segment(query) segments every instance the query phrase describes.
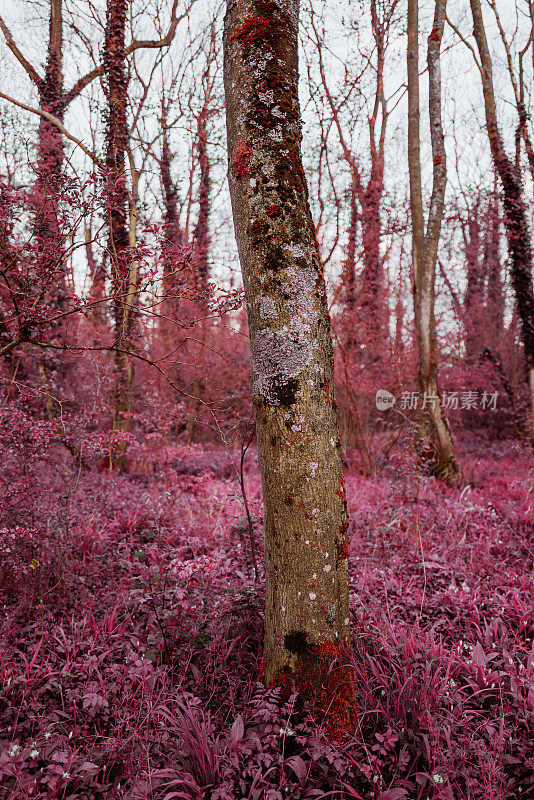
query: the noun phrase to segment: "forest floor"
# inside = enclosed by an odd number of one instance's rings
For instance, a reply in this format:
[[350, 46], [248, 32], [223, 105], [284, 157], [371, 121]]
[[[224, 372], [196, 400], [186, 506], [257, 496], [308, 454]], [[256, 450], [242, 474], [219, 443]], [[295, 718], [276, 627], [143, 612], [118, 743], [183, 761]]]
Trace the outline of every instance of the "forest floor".
[[[350, 596], [358, 727], [341, 742], [329, 742], [323, 722], [294, 696], [282, 703], [278, 690], [267, 690], [257, 681], [261, 655], [263, 582], [254, 583], [245, 559], [248, 535], [239, 484], [222, 451], [205, 451], [199, 446], [164, 452], [146, 471], [121, 475], [82, 469], [75, 483], [34, 486], [32, 511], [14, 527], [0, 532], [0, 799], [34, 798], [160, 800], [191, 798], [270, 800], [316, 798], [491, 800], [534, 796], [534, 493], [531, 455], [512, 441], [500, 442], [479, 452], [482, 443], [475, 440], [461, 456], [473, 486], [461, 491], [420, 476], [403, 457], [391, 458], [376, 477], [363, 477], [348, 466], [347, 492], [351, 517]], [[244, 474], [248, 500], [261, 557], [261, 494], [253, 459]]]

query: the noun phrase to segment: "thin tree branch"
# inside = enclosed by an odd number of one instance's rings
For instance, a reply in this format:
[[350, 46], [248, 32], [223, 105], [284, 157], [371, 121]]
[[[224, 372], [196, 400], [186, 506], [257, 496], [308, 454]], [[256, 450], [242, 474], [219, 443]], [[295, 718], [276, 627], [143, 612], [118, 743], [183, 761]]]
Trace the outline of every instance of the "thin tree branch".
[[95, 154], [80, 140], [68, 131], [63, 124], [60, 119], [49, 113], [43, 110], [32, 107], [0, 91], [0, 97], [27, 111], [42, 117], [46, 119], [58, 128], [63, 135], [81, 148], [84, 153], [97, 165], [101, 165], [99, 160]]
[[0, 15], [0, 29], [5, 37], [5, 41], [7, 46], [29, 76], [33, 83], [39, 88], [42, 83], [42, 79], [39, 75], [36, 70], [24, 56], [15, 43], [12, 35], [3, 18]]

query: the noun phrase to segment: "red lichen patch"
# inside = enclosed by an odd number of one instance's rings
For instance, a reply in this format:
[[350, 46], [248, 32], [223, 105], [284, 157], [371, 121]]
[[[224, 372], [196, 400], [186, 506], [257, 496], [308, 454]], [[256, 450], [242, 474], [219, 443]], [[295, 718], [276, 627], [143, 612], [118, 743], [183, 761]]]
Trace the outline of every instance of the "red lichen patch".
[[254, 15], [244, 20], [241, 24], [236, 27], [230, 36], [230, 40], [237, 41], [242, 44], [247, 43], [253, 43], [264, 39], [271, 26], [271, 20], [265, 16], [259, 15]]
[[346, 734], [355, 729], [357, 710], [355, 699], [353, 670], [348, 663], [348, 645], [324, 637], [315, 643], [309, 643], [296, 655], [296, 665], [294, 671], [287, 667], [280, 671], [273, 684], [282, 688], [282, 697], [286, 699], [290, 694], [294, 683], [303, 699], [310, 702], [314, 711], [327, 720], [327, 736], [333, 741], [339, 740]]
[[342, 478], [340, 486], [336, 492], [339, 497], [346, 503], [346, 495], [345, 484], [343, 476], [342, 477]]
[[241, 139], [235, 146], [232, 152], [231, 161], [231, 170], [234, 177], [238, 179], [247, 177], [249, 174], [249, 167], [252, 154], [252, 149], [245, 139]]
[[269, 88], [274, 90], [278, 90], [287, 88], [288, 84], [288, 77], [286, 73], [282, 71], [279, 67], [273, 66], [268, 72], [266, 78], [266, 82]]
[[344, 538], [339, 540], [336, 542], [337, 554], [337, 559], [338, 563], [343, 560], [348, 559], [350, 551], [348, 537], [345, 536]]
[[266, 207], [266, 214], [270, 217], [274, 217], [279, 215], [281, 212], [281, 207], [275, 204], [273, 204]]

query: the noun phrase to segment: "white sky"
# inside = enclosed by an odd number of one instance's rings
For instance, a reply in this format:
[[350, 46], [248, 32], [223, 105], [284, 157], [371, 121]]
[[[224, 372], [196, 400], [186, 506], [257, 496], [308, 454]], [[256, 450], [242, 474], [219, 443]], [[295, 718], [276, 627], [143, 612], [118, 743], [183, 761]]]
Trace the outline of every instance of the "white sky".
[[[444, 117], [449, 173], [448, 199], [452, 199], [461, 188], [469, 194], [479, 188], [491, 188], [493, 178], [486, 138], [479, 76], [470, 53], [447, 28], [444, 41], [443, 72]], [[214, 9], [210, 0], [197, 0], [188, 23], [181, 23], [162, 70], [156, 69], [146, 100], [140, 126], [146, 139], [157, 137], [162, 80], [167, 93], [174, 93], [173, 110], [178, 118], [170, 144], [176, 154], [172, 173], [186, 193], [191, 165], [193, 114], [186, 104], [197, 105], [198, 83], [206, 62], [201, 50], [195, 54], [194, 67], [183, 64], [184, 56], [196, 50], [190, 39], [201, 34]], [[227, 186], [220, 41], [224, 8], [214, 17], [218, 46], [218, 75], [213, 103], [219, 110], [212, 120], [209, 141], [212, 164], [211, 260], [213, 273], [225, 284], [231, 275], [237, 284], [240, 271], [233, 237]], [[344, 83], [344, 64], [351, 75], [357, 73], [370, 46], [367, 0], [328, 0], [324, 3], [325, 43], [332, 55], [325, 53], [330, 88], [335, 94]], [[70, 85], [100, 58], [105, 16], [105, 0], [65, 0], [65, 85]], [[317, 158], [319, 135], [317, 112], [311, 99], [306, 66], [309, 62], [313, 81], [317, 81], [315, 53], [308, 40], [307, 0], [301, 0], [301, 99], [303, 111], [303, 154], [309, 180], [312, 209], [317, 216]], [[48, 3], [41, 0], [1, 0], [2, 12], [19, 46], [34, 65], [40, 68], [46, 56]], [[386, 187], [385, 218], [401, 214], [407, 196], [406, 107], [404, 96], [390, 118], [386, 156]], [[96, 80], [68, 110], [65, 125], [77, 136], [101, 153], [103, 94]], [[511, 150], [516, 118], [502, 47], [490, 10], [486, 9], [487, 31], [494, 58], [503, 134]], [[36, 117], [0, 103], [0, 113], [14, 121], [2, 146], [23, 177], [36, 126]], [[138, 39], [157, 36], [157, 28], [165, 30], [172, 0], [133, 1], [132, 25]], [[372, 90], [371, 74], [359, 83], [364, 100], [354, 102], [342, 121], [361, 164], [365, 167], [367, 150], [365, 104]], [[36, 91], [0, 38], [0, 62], [4, 91], [23, 101], [37, 104]], [[405, 39], [401, 19], [386, 68], [386, 94], [394, 96], [405, 83]], [[528, 40], [529, 22], [521, 12], [526, 0], [496, 0], [509, 34], [516, 29], [515, 50]], [[154, 223], [160, 216], [156, 201], [160, 186], [156, 163], [149, 157], [142, 181], [142, 212]], [[328, 140], [329, 158], [335, 172], [336, 191], [341, 198], [350, 181], [333, 128]], [[468, 0], [449, 0], [449, 17], [473, 44]], [[421, 76], [423, 167], [427, 183], [430, 177], [429, 138], [425, 107], [426, 79]], [[341, 237], [328, 268], [331, 277], [338, 275], [344, 255], [348, 214], [346, 207], [341, 214]], [[421, 0], [421, 68], [426, 62], [425, 42], [432, 25], [433, 2]], [[137, 54], [134, 65], [146, 82], [159, 52], [147, 51]], [[327, 250], [334, 234], [334, 212], [332, 207], [320, 235]], [[84, 156], [67, 144], [74, 167], [81, 176], [88, 166]], [[393, 277], [398, 269], [399, 246], [391, 248], [389, 268]], [[132, 107], [137, 105], [140, 85], [132, 75]], [[527, 87], [532, 85], [532, 59], [527, 57]], [[180, 89], [171, 89], [172, 75], [181, 74]], [[85, 267], [81, 250], [76, 263], [79, 276]], [[141, 165], [141, 150], [133, 145], [137, 166]], [[321, 187], [326, 203], [331, 193], [326, 183]], [[191, 208], [190, 231], [195, 223], [196, 205]], [[461, 269], [461, 252], [451, 266]], [[445, 229], [444, 236], [454, 240], [455, 232]], [[529, 181], [527, 192], [532, 199], [532, 186]], [[404, 16], [404, 0], [399, 7]]]

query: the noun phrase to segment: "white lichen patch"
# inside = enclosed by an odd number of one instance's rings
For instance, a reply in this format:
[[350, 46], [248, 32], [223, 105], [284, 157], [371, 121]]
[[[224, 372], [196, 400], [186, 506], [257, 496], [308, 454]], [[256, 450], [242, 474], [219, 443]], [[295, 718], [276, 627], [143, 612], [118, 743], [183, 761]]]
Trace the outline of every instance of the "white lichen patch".
[[258, 95], [258, 100], [262, 101], [263, 102], [267, 102], [270, 104], [274, 103], [274, 90], [270, 89], [263, 92], [259, 92]]
[[312, 476], [315, 477], [316, 472], [319, 466], [318, 462], [311, 462], [310, 461], [309, 466], [312, 472]]
[[259, 306], [259, 315], [261, 319], [268, 320], [276, 319], [277, 317], [276, 305], [273, 299], [264, 295], [257, 298], [257, 302]]
[[284, 244], [284, 249], [291, 253], [295, 258], [305, 258], [305, 254], [300, 245], [294, 243]]
[[258, 331], [254, 339], [252, 350], [252, 367], [255, 378], [253, 384], [254, 391], [264, 397], [266, 401], [272, 405], [280, 405], [279, 392], [280, 388], [292, 378], [296, 378], [303, 372], [310, 362], [312, 354], [310, 340], [297, 324], [288, 329], [274, 330], [268, 328]]
[[276, 142], [281, 143], [283, 140], [283, 134], [281, 125], [277, 125], [275, 128], [268, 133], [269, 138]]

